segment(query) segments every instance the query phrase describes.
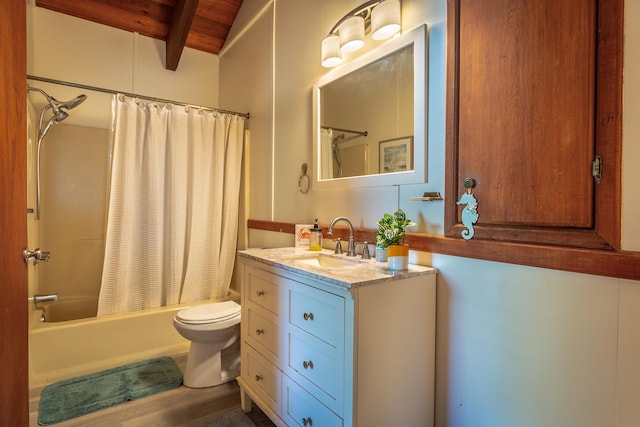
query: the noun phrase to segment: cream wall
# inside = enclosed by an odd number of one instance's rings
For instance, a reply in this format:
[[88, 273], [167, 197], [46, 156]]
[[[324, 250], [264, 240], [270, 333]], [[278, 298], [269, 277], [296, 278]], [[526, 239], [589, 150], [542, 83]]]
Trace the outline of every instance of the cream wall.
[[58, 293], [63, 300], [82, 296], [94, 304], [85, 311], [95, 316], [100, 285], [104, 248], [109, 155], [107, 130], [81, 126], [68, 125], [64, 122], [51, 128], [41, 146], [41, 214], [39, 222], [39, 238], [37, 244], [53, 254], [50, 262], [37, 265], [35, 269], [38, 274], [38, 293], [45, 294]]
[[218, 107], [218, 72], [219, 60], [218, 56], [187, 48], [183, 51], [177, 71], [165, 70], [165, 45], [162, 41], [65, 15], [35, 6], [35, 0], [27, 0], [27, 73], [32, 75], [171, 100], [214, 107]]
[[[632, 427], [640, 417], [640, 310], [640, 282], [424, 253], [413, 253], [414, 261], [438, 267], [436, 418], [437, 426], [601, 426]], [[313, 189], [305, 196], [296, 191], [301, 163], [311, 163], [311, 87], [325, 71], [319, 64], [320, 42], [337, 19], [361, 1], [327, 0], [245, 0], [238, 19], [235, 43], [220, 56], [221, 99], [225, 105], [231, 96], [240, 110], [258, 99], [272, 98], [272, 105], [250, 111], [262, 124], [272, 122], [272, 128], [252, 129], [252, 165], [250, 218], [305, 222], [318, 216], [325, 224], [338, 215], [346, 215], [358, 226], [373, 227], [382, 213], [395, 209], [398, 204], [418, 223], [420, 231], [442, 234], [443, 203], [408, 202], [409, 197], [428, 191], [444, 191], [444, 165], [446, 1], [403, 0], [403, 31], [426, 22], [429, 26], [429, 183], [413, 186], [368, 188], [355, 191], [318, 192]], [[640, 116], [640, 3], [626, 0], [623, 157], [623, 248], [640, 251], [640, 229], [637, 218], [640, 202], [634, 193], [640, 178], [640, 147], [636, 142], [640, 135], [640, 123], [632, 118]], [[294, 243], [289, 234], [251, 231], [250, 246], [282, 246]], [[274, 67], [268, 84], [245, 87], [249, 81], [263, 80], [268, 68]], [[255, 21], [249, 11], [263, 11]], [[227, 61], [241, 56], [247, 61]]]

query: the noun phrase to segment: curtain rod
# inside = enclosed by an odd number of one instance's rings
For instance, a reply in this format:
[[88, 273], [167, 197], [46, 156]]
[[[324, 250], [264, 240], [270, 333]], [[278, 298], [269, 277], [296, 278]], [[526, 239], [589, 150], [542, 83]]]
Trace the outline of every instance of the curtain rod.
[[111, 94], [122, 94], [126, 96], [143, 99], [154, 102], [169, 103], [186, 107], [231, 114], [242, 116], [249, 120], [250, 116], [250, 113], [241, 113], [233, 111], [210, 107], [169, 100], [119, 91], [76, 83], [53, 79], [31, 75], [27, 75], [27, 79], [62, 85], [65, 86]]
[[344, 132], [356, 134], [364, 136], [368, 136], [368, 131], [358, 131], [333, 127], [327, 126], [321, 126], [321, 128], [325, 129], [329, 129], [341, 132]]

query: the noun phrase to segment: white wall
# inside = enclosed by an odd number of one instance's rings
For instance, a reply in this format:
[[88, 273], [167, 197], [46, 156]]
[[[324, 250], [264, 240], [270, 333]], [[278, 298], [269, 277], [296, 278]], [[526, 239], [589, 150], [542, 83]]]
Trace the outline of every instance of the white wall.
[[[632, 427], [640, 417], [640, 308], [640, 282], [423, 253], [413, 253], [415, 261], [438, 268], [436, 421], [438, 426], [603, 426]], [[301, 163], [312, 164], [311, 87], [325, 71], [319, 64], [321, 41], [333, 24], [345, 13], [362, 1], [326, 0], [244, 0], [236, 42], [220, 58], [223, 105], [231, 95], [242, 111], [252, 104], [251, 113], [262, 125], [272, 120], [272, 128], [252, 129], [251, 165], [260, 164], [251, 177], [251, 218], [307, 223], [317, 216], [326, 224], [337, 215], [348, 215], [357, 226], [373, 228], [378, 217], [400, 205], [425, 233], [442, 234], [443, 203], [409, 202], [408, 198], [426, 191], [444, 191], [444, 165], [446, 1], [403, 0], [403, 31], [425, 22], [430, 26], [429, 137], [429, 183], [413, 186], [368, 188], [355, 191], [318, 192], [312, 188], [306, 196], [296, 191]], [[640, 86], [640, 3], [626, 0], [623, 156], [623, 248], [640, 251], [640, 225], [637, 218], [640, 202], [634, 193], [640, 180], [640, 147], [637, 143], [640, 132]], [[293, 236], [282, 233], [251, 231], [251, 246], [280, 246], [293, 244]], [[249, 92], [242, 86], [265, 77], [265, 70], [273, 65], [273, 73], [267, 85], [252, 85]], [[273, 5], [252, 24], [249, 11], [263, 10], [262, 5]], [[255, 110], [254, 98], [272, 98], [272, 104]], [[227, 62], [227, 58], [247, 58], [245, 62]], [[242, 81], [230, 77], [242, 70]]]

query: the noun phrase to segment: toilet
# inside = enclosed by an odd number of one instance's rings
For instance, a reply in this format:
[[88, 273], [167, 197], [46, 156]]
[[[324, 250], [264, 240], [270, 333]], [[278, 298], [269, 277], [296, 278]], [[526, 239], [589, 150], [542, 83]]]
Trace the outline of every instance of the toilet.
[[183, 385], [192, 388], [210, 387], [234, 380], [240, 373], [240, 331], [241, 309], [240, 305], [233, 301], [225, 301], [194, 306], [180, 311], [174, 316], [173, 323], [178, 333], [191, 342], [185, 371], [183, 375]]

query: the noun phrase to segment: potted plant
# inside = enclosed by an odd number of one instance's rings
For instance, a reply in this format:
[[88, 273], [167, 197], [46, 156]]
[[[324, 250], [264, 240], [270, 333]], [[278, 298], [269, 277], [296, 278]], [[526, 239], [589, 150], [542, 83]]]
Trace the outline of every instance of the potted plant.
[[[378, 226], [378, 230], [376, 236], [376, 259], [379, 261], [386, 261], [388, 256], [390, 269], [406, 269], [408, 265], [408, 245], [404, 244], [405, 229], [409, 226], [415, 225], [411, 220], [407, 219], [406, 214], [399, 208], [393, 215], [389, 214], [384, 214], [383, 218], [377, 222]], [[402, 257], [397, 259], [394, 257]]]

